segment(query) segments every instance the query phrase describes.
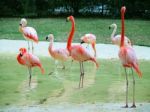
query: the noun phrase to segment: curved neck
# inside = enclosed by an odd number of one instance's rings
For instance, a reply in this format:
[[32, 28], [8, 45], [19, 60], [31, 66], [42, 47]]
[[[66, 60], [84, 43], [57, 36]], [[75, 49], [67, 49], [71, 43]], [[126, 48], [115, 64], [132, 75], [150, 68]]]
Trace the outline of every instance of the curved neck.
[[117, 26], [115, 26], [111, 35], [111, 39], [113, 39], [115, 35], [117, 28]]
[[20, 54], [18, 54], [17, 59], [20, 64], [24, 65], [24, 62], [21, 58]]
[[52, 53], [53, 49], [53, 39], [50, 39], [49, 50], [50, 53]]
[[71, 48], [71, 44], [73, 39], [75, 28], [75, 22], [73, 18], [71, 20], [72, 26], [68, 39], [67, 44], [67, 48], [70, 53]]
[[121, 31], [121, 40], [120, 47], [123, 47], [124, 45], [124, 12], [122, 12], [121, 15], [121, 24], [122, 24], [121, 28], [122, 26]]
[[22, 34], [23, 30], [23, 27], [19, 26], [19, 30]]

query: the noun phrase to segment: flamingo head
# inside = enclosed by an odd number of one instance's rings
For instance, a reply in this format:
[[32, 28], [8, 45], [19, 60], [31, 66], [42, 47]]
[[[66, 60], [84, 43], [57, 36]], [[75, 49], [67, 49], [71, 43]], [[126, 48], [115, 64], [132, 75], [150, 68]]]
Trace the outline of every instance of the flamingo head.
[[50, 39], [50, 41], [53, 41], [54, 39], [54, 35], [52, 34], [48, 34], [50, 35], [46, 36], [46, 40]]
[[114, 23], [110, 25], [109, 28], [109, 29], [113, 28], [117, 28], [117, 25]]
[[122, 14], [125, 13], [126, 9], [126, 7], [124, 6], [121, 7], [121, 12]]
[[24, 18], [22, 18], [19, 25], [23, 27], [25, 27], [27, 24], [27, 20]]
[[27, 52], [26, 48], [21, 48], [19, 49], [20, 53], [20, 54], [18, 55], [23, 56], [23, 54]]
[[71, 21], [75, 19], [74, 18], [73, 16], [68, 16], [70, 17], [67, 17], [66, 21], [67, 23], [70, 19]]

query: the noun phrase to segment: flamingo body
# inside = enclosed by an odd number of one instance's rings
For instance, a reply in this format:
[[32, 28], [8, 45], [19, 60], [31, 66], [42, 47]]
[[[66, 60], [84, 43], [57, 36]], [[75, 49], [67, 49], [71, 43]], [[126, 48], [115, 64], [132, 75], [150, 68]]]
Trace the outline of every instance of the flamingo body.
[[[110, 30], [110, 28], [114, 28], [114, 29], [111, 35], [111, 40], [113, 44], [120, 46], [121, 39], [121, 35], [119, 34], [117, 35], [115, 34], [117, 30], [117, 25], [114, 23], [110, 25], [109, 28]], [[127, 46], [131, 46], [132, 45], [130, 39], [128, 37], [124, 36], [124, 45]]]
[[140, 70], [139, 70], [137, 58], [134, 50], [132, 47], [122, 47], [121, 49], [120, 47], [119, 56], [119, 57], [121, 61], [123, 66], [125, 67], [129, 67], [129, 68], [133, 67], [139, 76], [140, 77], [142, 77], [142, 74]]
[[25, 48], [21, 48], [20, 50], [20, 54], [17, 55], [17, 60], [19, 64], [29, 67], [29, 68], [36, 67], [36, 66], [40, 68], [41, 72], [44, 73], [44, 68], [43, 70], [42, 65], [38, 57], [30, 53], [27, 53]]
[[32, 27], [26, 27], [22, 28], [24, 38], [27, 40], [34, 41], [32, 42], [38, 43], [38, 36], [36, 30]]
[[71, 52], [70, 53], [73, 59], [80, 62], [89, 61], [87, 60], [92, 61], [96, 64], [97, 68], [98, 66], [98, 64], [95, 59], [88, 51], [88, 50], [80, 45], [72, 45], [71, 48]]

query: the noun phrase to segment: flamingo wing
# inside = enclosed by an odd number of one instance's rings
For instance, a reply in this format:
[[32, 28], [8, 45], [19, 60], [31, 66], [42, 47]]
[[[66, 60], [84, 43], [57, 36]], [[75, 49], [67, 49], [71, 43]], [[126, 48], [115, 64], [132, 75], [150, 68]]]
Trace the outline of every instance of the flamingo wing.
[[32, 40], [33, 41], [37, 43], [38, 41], [38, 36], [36, 30], [32, 27], [26, 27], [24, 28], [23, 29], [23, 33], [26, 39]]
[[139, 68], [137, 59], [136, 54], [133, 48], [129, 46], [130, 47], [124, 47], [120, 49], [119, 56], [124, 67], [133, 67], [138, 74], [140, 78], [142, 75], [142, 74]]

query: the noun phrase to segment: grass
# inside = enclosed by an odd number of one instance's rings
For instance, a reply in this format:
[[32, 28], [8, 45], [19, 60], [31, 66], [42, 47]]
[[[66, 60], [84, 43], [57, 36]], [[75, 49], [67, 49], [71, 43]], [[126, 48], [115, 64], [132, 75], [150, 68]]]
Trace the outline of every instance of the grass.
[[[108, 27], [110, 24], [115, 23], [118, 25], [118, 29], [117, 34], [121, 33], [120, 32], [120, 20], [110, 19], [89, 18], [85, 19], [86, 18], [75, 18], [76, 24], [76, 29], [75, 36], [73, 42], [78, 42], [80, 41], [80, 37], [86, 33], [92, 33], [96, 35], [97, 37], [97, 43], [111, 43], [110, 39], [110, 35], [112, 32], [112, 30], [109, 30]], [[66, 22], [66, 18], [47, 18], [45, 19], [28, 19], [28, 25], [34, 27], [37, 31], [39, 36], [39, 40], [45, 40], [45, 38], [49, 33], [53, 33], [55, 37], [55, 41], [60, 42], [66, 42], [71, 26], [71, 24]], [[125, 34], [130, 38], [133, 44], [138, 45], [150, 46], [149, 36], [150, 34], [150, 30], [149, 25], [150, 27], [150, 21], [138, 20], [127, 20], [125, 21], [126, 29]], [[0, 26], [1, 24], [0, 31], [0, 39], [11, 39], [24, 40], [24, 39], [18, 30], [19, 23], [21, 18], [0, 18]]]
[[[46, 72], [44, 75], [41, 75], [40, 71], [37, 67], [33, 69], [33, 80], [37, 79], [37, 87], [34, 89], [28, 89], [28, 77], [26, 67], [19, 65], [16, 60], [16, 57], [14, 56], [5, 55], [1, 54], [0, 57], [0, 100], [0, 107], [11, 105], [24, 105], [57, 103], [63, 102], [65, 101], [75, 103], [83, 103], [90, 102], [88, 103], [103, 102], [124, 102], [125, 98], [125, 91], [124, 89], [125, 85], [125, 81], [124, 70], [120, 67], [120, 62], [117, 60], [99, 60], [101, 65], [99, 69], [95, 71], [95, 68], [91, 62], [86, 62], [85, 67], [85, 84], [83, 89], [77, 89], [78, 85], [79, 77], [79, 64], [75, 62], [71, 64], [70, 60], [66, 64], [66, 70], [55, 69], [54, 65], [54, 61], [48, 58], [40, 58], [42, 62]], [[150, 102], [150, 93], [149, 89], [150, 71], [149, 72], [150, 61], [140, 60], [140, 67], [143, 73], [143, 77], [140, 79], [135, 73], [136, 83], [136, 102]], [[129, 74], [129, 98], [132, 102], [132, 78]], [[51, 71], [55, 71], [55, 73], [51, 75], [46, 75]], [[23, 86], [27, 86], [26, 88]]]

